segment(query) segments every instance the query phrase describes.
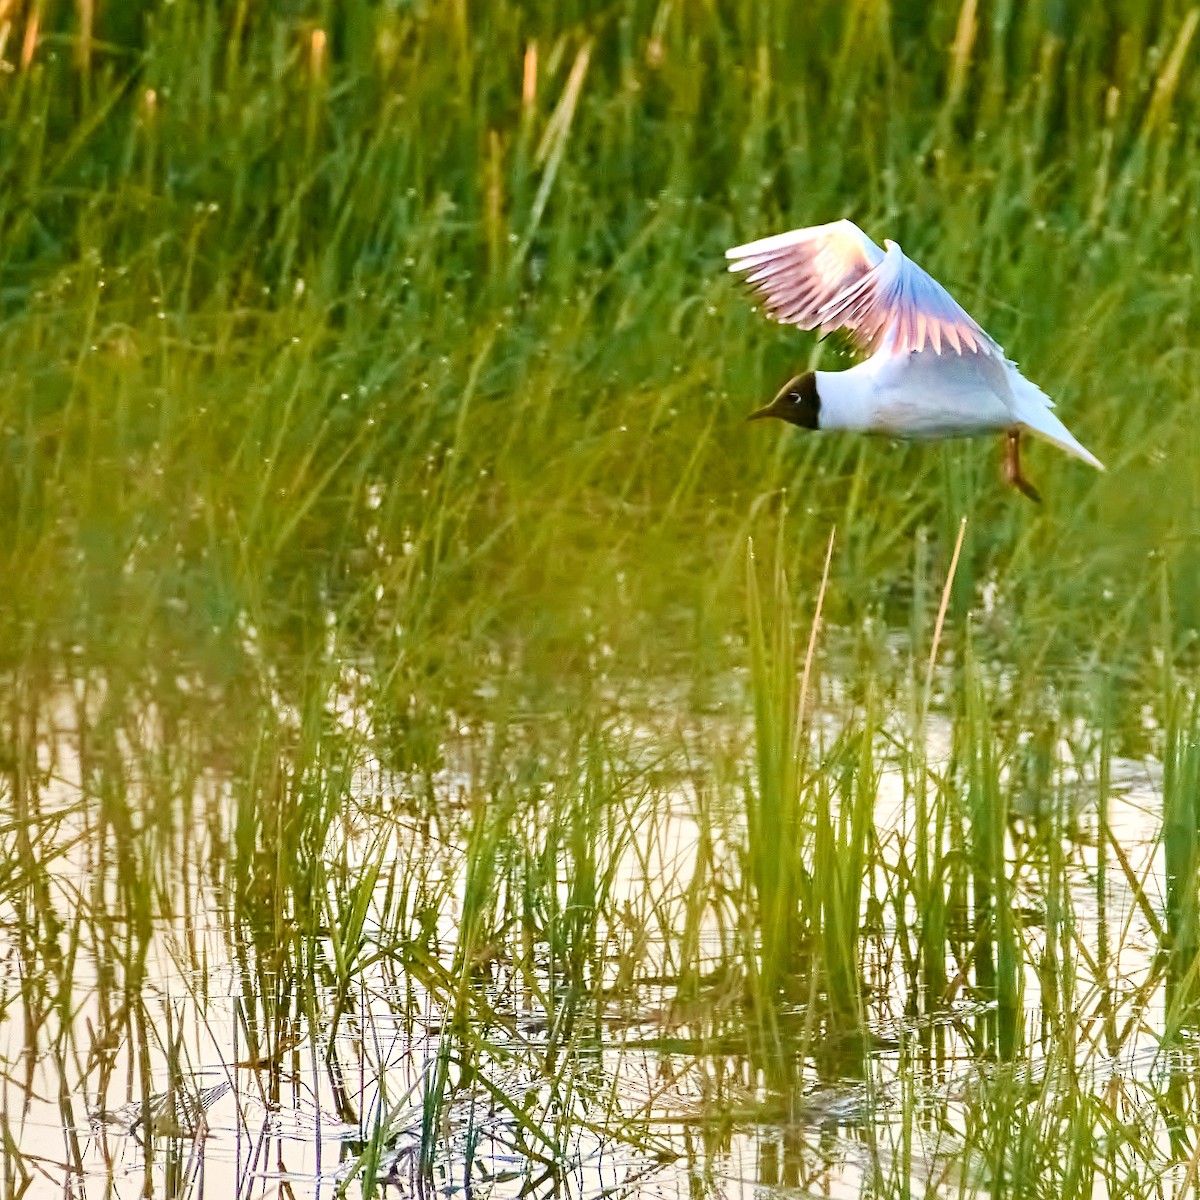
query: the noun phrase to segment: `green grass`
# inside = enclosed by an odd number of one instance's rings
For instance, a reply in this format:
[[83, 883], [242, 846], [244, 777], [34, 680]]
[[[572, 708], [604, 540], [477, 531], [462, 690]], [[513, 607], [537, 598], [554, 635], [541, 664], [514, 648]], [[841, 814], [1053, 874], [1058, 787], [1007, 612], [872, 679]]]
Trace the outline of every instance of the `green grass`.
[[[957, 1194], [1147, 1197], [1195, 1183], [1193, 1027], [1200, 829], [1196, 817], [1200, 474], [1196, 12], [1185, 4], [1031, 5], [537, 0], [282, 3], [27, 1], [0, 8], [0, 673], [0, 893], [7, 960], [0, 1194], [34, 1194], [45, 1161], [86, 1176], [132, 1172], [158, 1195], [197, 1187], [194, 1129], [117, 1140], [107, 1160], [86, 1112], [136, 1104], [148, 1131], [159, 1101], [235, 1083], [210, 1114], [249, 1135], [258, 1111], [294, 1111], [312, 1145], [344, 1125], [345, 1191], [393, 1178], [540, 1192], [620, 1186], [664, 1170], [715, 1189], [744, 1150], [759, 1181], [816, 1188], [829, 1170], [881, 1197], [910, 1196], [930, 1180]], [[1001, 486], [996, 444], [904, 446], [743, 422], [797, 368], [839, 361], [835, 346], [764, 322], [724, 270], [725, 246], [843, 214], [905, 246], [995, 334], [1110, 470], [1102, 476], [1041, 445], [1027, 459], [1046, 502], [1037, 508]], [[1164, 771], [1139, 790], [1151, 815], [1128, 843], [1120, 765], [1145, 759]], [[265, 1133], [240, 1170], [305, 1173]], [[50, 1143], [26, 1104], [52, 1114]]]

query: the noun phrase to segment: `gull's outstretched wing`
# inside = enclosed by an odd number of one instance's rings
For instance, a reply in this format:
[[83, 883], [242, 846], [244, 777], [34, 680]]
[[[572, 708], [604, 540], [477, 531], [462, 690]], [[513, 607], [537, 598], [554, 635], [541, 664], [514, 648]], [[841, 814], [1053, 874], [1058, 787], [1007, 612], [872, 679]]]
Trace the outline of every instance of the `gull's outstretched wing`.
[[770, 315], [779, 321], [824, 331], [845, 327], [864, 349], [877, 350], [886, 340], [892, 353], [924, 350], [927, 342], [938, 355], [945, 344], [960, 354], [975, 353], [1003, 357], [1003, 351], [934, 278], [905, 256], [898, 244], [887, 240], [885, 254], [850, 221], [793, 231], [728, 251], [732, 271], [748, 270], [747, 281], [763, 297]]
[[939, 355], [945, 342], [959, 354], [974, 353], [1003, 357], [1003, 351], [936, 280], [904, 255], [899, 245], [887, 239], [884, 260], [823, 307], [820, 314], [822, 327], [846, 326], [863, 345], [874, 348], [892, 333], [891, 352], [923, 351], [927, 341]]
[[747, 272], [745, 279], [763, 299], [769, 315], [779, 322], [811, 329], [828, 324], [821, 315], [822, 310], [886, 259], [884, 252], [851, 221], [843, 219], [832, 223], [790, 231], [727, 250], [731, 272]]

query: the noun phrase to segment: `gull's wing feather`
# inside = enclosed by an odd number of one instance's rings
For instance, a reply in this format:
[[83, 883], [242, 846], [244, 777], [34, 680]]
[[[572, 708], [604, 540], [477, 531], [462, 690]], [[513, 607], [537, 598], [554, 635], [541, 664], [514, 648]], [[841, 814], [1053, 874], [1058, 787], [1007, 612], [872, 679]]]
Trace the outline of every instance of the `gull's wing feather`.
[[889, 336], [891, 352], [922, 351], [927, 344], [940, 355], [945, 344], [959, 354], [976, 353], [1004, 358], [1002, 350], [931, 275], [905, 256], [897, 243], [886, 241], [886, 254], [849, 219], [791, 231], [728, 250], [731, 271], [746, 272], [746, 282], [760, 295], [770, 316], [779, 322], [824, 331], [847, 328], [855, 342], [868, 351], [877, 349]]
[[938, 354], [946, 343], [959, 354], [984, 354], [1003, 359], [1003, 351], [935, 279], [904, 255], [899, 245], [889, 240], [883, 262], [824, 305], [820, 312], [821, 328], [845, 326], [853, 330], [856, 339], [866, 347], [875, 348], [890, 334], [892, 353], [924, 350], [927, 341]]
[[776, 320], [810, 330], [824, 323], [821, 310], [886, 260], [884, 252], [851, 221], [844, 220], [791, 231], [727, 250], [731, 272], [747, 272], [746, 281], [761, 296], [770, 315]]

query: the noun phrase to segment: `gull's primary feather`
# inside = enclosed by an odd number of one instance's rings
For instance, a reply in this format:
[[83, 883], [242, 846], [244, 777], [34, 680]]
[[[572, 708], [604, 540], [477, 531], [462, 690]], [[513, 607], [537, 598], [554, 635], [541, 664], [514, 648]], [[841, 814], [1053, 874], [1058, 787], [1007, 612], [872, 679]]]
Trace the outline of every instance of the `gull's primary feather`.
[[922, 351], [928, 342], [939, 355], [946, 345], [960, 355], [966, 353], [1004, 356], [1001, 349], [934, 278], [905, 256], [898, 243], [886, 241], [886, 254], [850, 220], [840, 221], [765, 238], [727, 251], [731, 271], [747, 272], [746, 281], [762, 297], [772, 318], [807, 329], [847, 329], [862, 349], [875, 350], [891, 335], [893, 352]]
[[839, 221], [769, 237], [727, 251], [731, 271], [748, 271], [747, 282], [761, 295], [772, 318], [810, 330], [825, 323], [821, 311], [885, 260], [885, 253], [850, 220]]

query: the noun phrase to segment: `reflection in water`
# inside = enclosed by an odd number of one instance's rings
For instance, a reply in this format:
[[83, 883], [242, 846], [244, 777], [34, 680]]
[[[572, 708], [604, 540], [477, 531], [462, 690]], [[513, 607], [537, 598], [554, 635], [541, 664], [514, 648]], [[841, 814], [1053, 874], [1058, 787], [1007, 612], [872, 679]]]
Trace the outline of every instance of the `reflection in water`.
[[184, 735], [168, 745], [159, 727], [103, 727], [89, 701], [56, 712], [54, 737], [32, 728], [18, 747], [4, 881], [4, 1162], [6, 1195], [68, 1186], [76, 1195], [226, 1195], [282, 1185], [295, 1197], [381, 1182], [494, 1194], [880, 1195], [1016, 1189], [1061, 1148], [1091, 1144], [1091, 1171], [1165, 1173], [1189, 1154], [1197, 1076], [1190, 1038], [1168, 1040], [1191, 969], [1160, 958], [1159, 916], [1172, 886], [1158, 843], [1161, 780], [1141, 763], [1106, 763], [1108, 801], [1089, 812], [1072, 803], [1088, 775], [1037, 760], [1038, 787], [1053, 783], [1062, 804], [1011, 823], [991, 819], [1027, 781], [995, 763], [970, 773], [981, 791], [954, 791], [955, 763], [972, 750], [959, 729], [932, 723], [924, 757], [940, 822], [937, 941], [915, 903], [912, 763], [880, 746], [856, 962], [804, 948], [785, 996], [765, 999], [754, 980], [754, 935], [740, 873], [739, 731], [706, 730], [729, 754], [708, 776], [696, 771], [692, 749], [664, 761], [661, 739], [637, 728], [604, 745], [592, 737], [569, 762], [528, 761], [519, 780], [495, 775], [495, 759], [467, 745], [436, 777], [390, 776], [368, 752], [360, 714], [345, 711], [316, 762], [292, 759], [287, 725], [258, 737], [241, 773], [210, 771]]

